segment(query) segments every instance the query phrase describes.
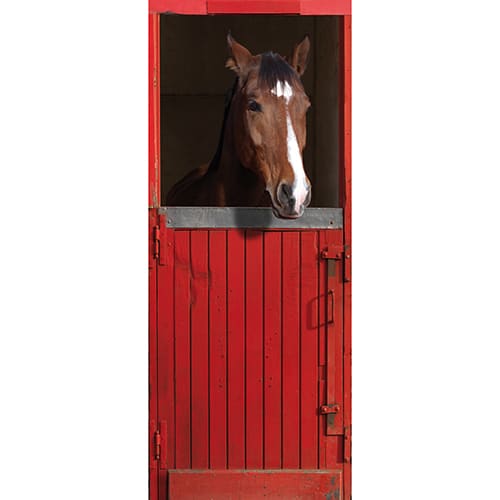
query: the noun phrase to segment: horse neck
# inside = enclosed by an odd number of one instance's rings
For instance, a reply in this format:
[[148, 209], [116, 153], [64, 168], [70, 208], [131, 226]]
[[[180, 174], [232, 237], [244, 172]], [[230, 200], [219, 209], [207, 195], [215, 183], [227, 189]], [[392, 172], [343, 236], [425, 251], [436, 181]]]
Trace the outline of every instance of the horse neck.
[[217, 177], [224, 193], [225, 203], [228, 206], [255, 206], [261, 204], [262, 200], [265, 196], [265, 187], [263, 182], [250, 169], [245, 167], [240, 161], [235, 147], [234, 134], [237, 119], [234, 110], [230, 110], [224, 134], [224, 140], [219, 164], [217, 170]]

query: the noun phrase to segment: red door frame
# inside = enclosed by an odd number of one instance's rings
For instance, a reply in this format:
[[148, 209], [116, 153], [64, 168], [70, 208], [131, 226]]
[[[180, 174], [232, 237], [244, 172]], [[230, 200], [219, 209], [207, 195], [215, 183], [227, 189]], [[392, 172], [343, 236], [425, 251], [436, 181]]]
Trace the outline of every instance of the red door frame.
[[157, 375], [157, 355], [156, 304], [157, 290], [153, 259], [155, 252], [157, 226], [159, 221], [157, 211], [161, 204], [160, 161], [160, 62], [159, 52], [160, 42], [159, 22], [161, 13], [170, 12], [181, 14], [248, 14], [253, 13], [270, 14], [335, 15], [342, 16], [341, 43], [343, 48], [342, 66], [340, 86], [343, 94], [343, 103], [341, 117], [341, 149], [340, 190], [344, 219], [345, 275], [343, 308], [344, 307], [344, 419], [345, 436], [344, 499], [350, 498], [351, 492], [351, 349], [351, 260], [352, 242], [351, 226], [352, 222], [351, 205], [351, 6], [350, 0], [253, 0], [249, 1], [231, 0], [150, 0], [149, 5], [149, 191], [150, 222], [149, 241], [151, 258], [149, 287], [150, 299], [149, 355], [149, 409], [150, 419], [149, 428], [150, 500], [158, 499], [159, 466], [156, 457], [160, 443], [156, 442], [158, 426]]

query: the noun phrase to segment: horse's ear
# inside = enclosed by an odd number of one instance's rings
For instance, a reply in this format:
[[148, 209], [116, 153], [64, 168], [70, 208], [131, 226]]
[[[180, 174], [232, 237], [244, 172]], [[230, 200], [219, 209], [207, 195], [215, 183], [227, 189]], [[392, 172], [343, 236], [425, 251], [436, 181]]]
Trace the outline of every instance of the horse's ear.
[[305, 35], [301, 42], [295, 45], [290, 60], [291, 65], [297, 72], [301, 76], [303, 75], [306, 69], [310, 47], [310, 40], [308, 35]]
[[228, 33], [227, 38], [228, 48], [231, 55], [226, 62], [226, 67], [234, 71], [239, 75], [244, 74], [253, 56], [248, 49], [234, 40], [230, 33]]

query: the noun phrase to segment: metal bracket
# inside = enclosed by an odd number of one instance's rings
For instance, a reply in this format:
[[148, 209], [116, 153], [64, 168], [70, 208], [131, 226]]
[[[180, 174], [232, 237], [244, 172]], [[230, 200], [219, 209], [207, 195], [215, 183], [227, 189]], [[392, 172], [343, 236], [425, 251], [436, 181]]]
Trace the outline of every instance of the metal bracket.
[[344, 462], [347, 463], [351, 463], [352, 461], [351, 448], [351, 427], [349, 426], [350, 427], [345, 427], [344, 432]]
[[323, 250], [322, 249], [321, 256], [322, 258], [328, 260], [341, 260], [343, 256], [344, 251], [344, 247], [340, 245], [329, 245], [328, 247]]
[[330, 405], [324, 405], [320, 407], [320, 413], [323, 414], [332, 414], [339, 413], [340, 411], [340, 405], [338, 404], [334, 404]]

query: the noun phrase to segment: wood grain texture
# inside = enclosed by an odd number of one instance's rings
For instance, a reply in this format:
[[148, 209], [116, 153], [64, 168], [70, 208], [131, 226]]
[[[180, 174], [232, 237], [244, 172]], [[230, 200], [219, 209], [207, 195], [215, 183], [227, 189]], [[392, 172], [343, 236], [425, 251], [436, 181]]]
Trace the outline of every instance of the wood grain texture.
[[327, 470], [342, 467], [342, 435], [327, 435], [326, 416], [320, 413], [319, 406], [342, 399], [342, 302], [335, 300], [333, 322], [328, 322], [328, 289], [333, 286], [336, 293], [342, 293], [342, 263], [335, 261], [335, 273], [328, 275], [328, 261], [320, 257], [324, 246], [342, 244], [342, 230], [262, 231], [230, 229], [195, 230], [187, 229], [167, 229], [163, 235], [162, 248], [164, 263], [158, 267], [158, 326], [159, 418], [165, 425], [165, 450], [161, 470], [235, 471], [250, 470]]
[[227, 464], [227, 334], [226, 314], [227, 298], [226, 278], [227, 264], [226, 231], [210, 231], [209, 237], [209, 355], [210, 419], [209, 429], [210, 437], [210, 468], [219, 469], [226, 468]]
[[209, 276], [208, 267], [208, 231], [191, 231], [191, 268], [190, 272], [191, 284], [191, 409], [192, 440], [191, 441], [192, 467], [196, 469], [204, 469], [209, 467], [209, 387], [207, 374], [209, 370], [208, 307]]
[[246, 231], [245, 278], [245, 301], [246, 313], [245, 317], [246, 331], [246, 436], [246, 467], [250, 469], [260, 469], [264, 467], [263, 456], [264, 417], [263, 378], [264, 369], [263, 354], [264, 339], [263, 320], [263, 233], [259, 231]]
[[317, 232], [302, 232], [301, 237], [301, 283], [300, 287], [301, 309], [301, 364], [300, 368], [301, 398], [301, 426], [300, 430], [301, 446], [301, 468], [314, 469], [318, 468], [318, 409], [317, 405], [318, 397], [318, 341], [317, 314], [315, 307], [317, 307], [318, 272], [317, 265], [319, 256], [317, 236]]
[[229, 231], [227, 235], [227, 301], [228, 307], [227, 311], [228, 359], [228, 467], [240, 469], [245, 468], [245, 283], [244, 279], [245, 273], [245, 234], [240, 231]]
[[190, 231], [176, 231], [175, 236], [175, 255], [174, 276], [175, 296], [174, 319], [174, 362], [175, 398], [175, 438], [176, 442], [175, 453], [175, 460], [176, 468], [191, 468], [191, 430], [190, 426], [191, 418], [191, 406], [190, 389], [191, 385], [190, 370], [191, 363], [190, 348], [191, 325], [190, 320]]
[[283, 375], [283, 468], [290, 469], [299, 468], [300, 460], [300, 329], [300, 233], [296, 232], [283, 233], [282, 299], [283, 333], [283, 346], [282, 353]]
[[281, 344], [281, 262], [282, 258], [281, 239], [281, 232], [265, 232], [264, 237], [264, 372], [264, 468], [275, 469], [281, 468], [281, 409], [282, 403], [281, 382], [281, 363], [282, 359]]
[[255, 500], [260, 500], [264, 498], [273, 500], [278, 499], [288, 500], [293, 499], [304, 499], [315, 500], [334, 499], [342, 500], [342, 478], [340, 470], [318, 471], [284, 471], [278, 470], [270, 472], [262, 471], [198, 471], [176, 470], [169, 473], [169, 498], [173, 500], [185, 499], [214, 500], [230, 500], [234, 499]]

